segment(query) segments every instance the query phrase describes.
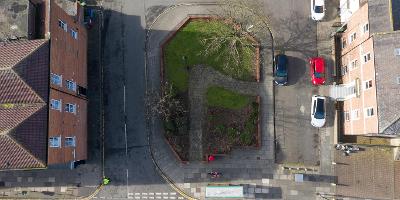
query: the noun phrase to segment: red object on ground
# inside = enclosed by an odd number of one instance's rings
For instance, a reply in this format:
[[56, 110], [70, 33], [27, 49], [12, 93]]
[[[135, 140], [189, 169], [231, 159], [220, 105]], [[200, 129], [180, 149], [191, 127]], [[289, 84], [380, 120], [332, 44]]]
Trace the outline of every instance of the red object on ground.
[[208, 158], [208, 162], [214, 161], [215, 159], [216, 158], [212, 155], [209, 155]]
[[313, 85], [323, 85], [325, 82], [325, 63], [324, 59], [320, 57], [315, 57], [317, 58], [311, 58], [310, 61], [310, 70], [311, 80]]

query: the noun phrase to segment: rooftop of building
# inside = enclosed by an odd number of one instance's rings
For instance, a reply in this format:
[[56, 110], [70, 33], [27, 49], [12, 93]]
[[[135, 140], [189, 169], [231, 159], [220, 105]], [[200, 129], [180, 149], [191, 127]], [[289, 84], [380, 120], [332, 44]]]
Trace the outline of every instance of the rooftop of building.
[[0, 169], [15, 169], [42, 168], [46, 166], [47, 158], [47, 148], [48, 94], [49, 80], [48, 76], [49, 72], [49, 44], [48, 40], [20, 40], [8, 42], [0, 42], [0, 117], [0, 157]]
[[22, 38], [20, 37], [27, 38], [28, 36], [28, 24], [29, 10], [30, 4], [29, 0], [13, 0], [12, 3], [9, 1], [0, 1], [0, 40], [6, 40], [11, 39]]
[[77, 0], [54, 0], [55, 3], [61, 8], [69, 15], [72, 16], [76, 16], [78, 12], [77, 7], [77, 3], [79, 3], [79, 1]]
[[371, 34], [381, 32], [385, 32], [392, 31], [393, 29], [393, 23], [391, 19], [391, 13], [390, 6], [391, 8], [390, 1], [392, 0], [369, 0], [368, 3], [368, 10], [369, 20], [370, 32]]
[[399, 81], [400, 73], [400, 57], [398, 50], [400, 47], [400, 32], [393, 32], [391, 33], [373, 35], [375, 64], [377, 100], [378, 112], [378, 127], [380, 133], [389, 134], [400, 134], [400, 85]]

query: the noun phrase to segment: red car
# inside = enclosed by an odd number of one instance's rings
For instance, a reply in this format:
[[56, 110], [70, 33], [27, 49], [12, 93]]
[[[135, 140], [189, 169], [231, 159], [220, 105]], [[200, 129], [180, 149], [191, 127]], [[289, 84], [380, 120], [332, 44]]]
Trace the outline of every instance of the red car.
[[320, 57], [310, 58], [310, 70], [311, 80], [313, 85], [323, 85], [325, 82], [325, 62], [323, 58]]

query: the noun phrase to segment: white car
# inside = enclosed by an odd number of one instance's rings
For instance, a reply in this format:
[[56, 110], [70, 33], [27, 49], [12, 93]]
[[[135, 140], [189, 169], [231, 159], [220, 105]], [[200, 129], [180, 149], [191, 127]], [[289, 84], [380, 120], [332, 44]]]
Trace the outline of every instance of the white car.
[[325, 125], [326, 117], [326, 111], [325, 106], [326, 98], [322, 96], [314, 95], [312, 96], [311, 113], [311, 122], [312, 126], [317, 127], [319, 128], [324, 126]]
[[319, 21], [323, 19], [325, 15], [325, 0], [311, 0], [311, 18], [316, 21]]

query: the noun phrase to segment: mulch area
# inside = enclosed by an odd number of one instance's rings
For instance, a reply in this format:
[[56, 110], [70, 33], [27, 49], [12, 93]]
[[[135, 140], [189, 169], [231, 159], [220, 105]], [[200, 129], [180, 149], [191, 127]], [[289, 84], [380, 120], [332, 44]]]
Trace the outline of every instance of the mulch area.
[[385, 149], [374, 147], [372, 148], [368, 148], [357, 153], [354, 153], [349, 156], [344, 156], [338, 151], [335, 152], [335, 171], [338, 179], [336, 191], [337, 195], [365, 198], [384, 199], [400, 198], [400, 174], [396, 174], [400, 172], [400, 162], [393, 160], [392, 150], [387, 148]]
[[[189, 133], [189, 113], [187, 112], [182, 116], [179, 117], [173, 116], [170, 122], [164, 122], [165, 137], [169, 144], [174, 150], [177, 155], [181, 161], [188, 161], [189, 159], [190, 142]], [[183, 104], [185, 110], [188, 111], [189, 107], [188, 92], [184, 92], [176, 95], [176, 98], [180, 100]]]
[[[214, 107], [208, 107], [207, 116], [206, 128], [203, 134], [203, 149], [205, 155], [210, 154], [225, 154], [229, 153], [232, 148], [237, 147], [253, 147], [257, 145], [258, 141], [257, 133], [258, 117], [258, 103], [255, 107], [251, 103], [244, 108], [236, 110]], [[254, 114], [255, 111], [257, 115], [255, 122], [250, 122], [251, 115]], [[247, 124], [251, 123], [253, 125], [250, 127], [246, 128], [246, 122]], [[255, 103], [255, 98], [251, 101]]]

